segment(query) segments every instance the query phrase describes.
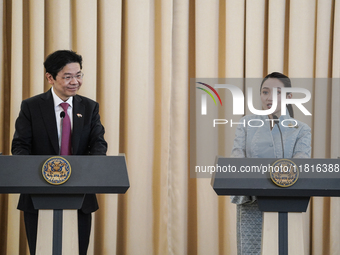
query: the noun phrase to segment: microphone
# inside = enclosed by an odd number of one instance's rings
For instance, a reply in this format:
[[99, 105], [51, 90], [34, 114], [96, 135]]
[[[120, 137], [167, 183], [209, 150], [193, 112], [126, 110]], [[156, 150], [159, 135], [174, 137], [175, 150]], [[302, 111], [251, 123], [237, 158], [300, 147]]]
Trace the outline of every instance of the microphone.
[[[272, 116], [274, 120], [274, 123], [277, 124], [279, 123], [279, 120], [277, 116], [273, 114]], [[278, 126], [279, 126], [279, 125], [278, 124]]]
[[284, 150], [283, 139], [282, 134], [279, 123], [279, 120], [277, 116], [273, 114], [272, 116], [274, 120], [274, 123], [278, 125], [276, 126], [278, 126], [281, 138], [281, 143], [282, 147], [283, 159], [284, 157]]
[[63, 119], [65, 116], [65, 112], [63, 110], [60, 114], [60, 118]]

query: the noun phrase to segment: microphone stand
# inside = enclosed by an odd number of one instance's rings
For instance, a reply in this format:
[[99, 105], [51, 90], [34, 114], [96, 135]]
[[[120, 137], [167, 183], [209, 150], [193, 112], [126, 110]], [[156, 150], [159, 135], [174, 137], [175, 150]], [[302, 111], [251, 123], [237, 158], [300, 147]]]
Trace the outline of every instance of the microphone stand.
[[282, 147], [283, 159], [284, 157], [284, 151], [283, 138], [279, 123], [279, 120], [277, 116], [276, 115], [272, 115], [274, 120], [275, 124], [277, 124], [280, 134], [281, 138], [281, 143]]

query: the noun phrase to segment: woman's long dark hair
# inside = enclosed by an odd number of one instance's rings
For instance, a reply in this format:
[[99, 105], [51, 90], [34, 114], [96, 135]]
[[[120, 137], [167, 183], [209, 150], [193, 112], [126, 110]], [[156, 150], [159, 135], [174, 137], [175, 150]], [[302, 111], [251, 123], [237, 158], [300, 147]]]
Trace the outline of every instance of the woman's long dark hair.
[[[280, 80], [284, 85], [284, 87], [292, 87], [291, 84], [291, 82], [289, 78], [283, 74], [278, 72], [274, 72], [269, 74], [263, 79], [263, 80], [261, 84], [260, 90], [260, 94], [261, 92], [263, 83], [269, 78], [275, 78]], [[294, 114], [293, 109], [291, 104], [287, 104], [287, 108], [289, 112], [289, 115], [293, 118], [294, 118]]]

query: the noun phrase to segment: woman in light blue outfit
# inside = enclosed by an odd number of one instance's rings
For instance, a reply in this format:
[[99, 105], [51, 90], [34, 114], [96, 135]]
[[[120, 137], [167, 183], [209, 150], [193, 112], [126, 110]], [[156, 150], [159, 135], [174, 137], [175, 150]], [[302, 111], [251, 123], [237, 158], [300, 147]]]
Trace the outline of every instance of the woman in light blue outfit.
[[[286, 76], [280, 73], [275, 72], [266, 76], [262, 82], [260, 90], [260, 94], [262, 103], [262, 109], [266, 110], [271, 108], [273, 103], [272, 96], [273, 88], [277, 88], [277, 106], [275, 111], [270, 115], [248, 115], [239, 120], [246, 125], [239, 124], [236, 131], [231, 157], [238, 158], [246, 157], [249, 158], [310, 158], [311, 154], [311, 130], [308, 125], [300, 121], [293, 119], [294, 115], [293, 110], [291, 105], [287, 105], [286, 115], [281, 115], [281, 87], [291, 87], [290, 79]], [[261, 254], [262, 218], [262, 212], [258, 209], [256, 197], [244, 196], [232, 196], [232, 203], [237, 204], [237, 233], [238, 255], [249, 255]], [[251, 121], [260, 126], [261, 120], [264, 122], [263, 126], [259, 127], [252, 127], [246, 124], [252, 119], [256, 119], [260, 121]], [[270, 121], [267, 119], [275, 119], [276, 116], [279, 121]], [[291, 98], [293, 94], [287, 93], [286, 97]], [[278, 126], [279, 124], [282, 134], [282, 138], [279, 130]]]

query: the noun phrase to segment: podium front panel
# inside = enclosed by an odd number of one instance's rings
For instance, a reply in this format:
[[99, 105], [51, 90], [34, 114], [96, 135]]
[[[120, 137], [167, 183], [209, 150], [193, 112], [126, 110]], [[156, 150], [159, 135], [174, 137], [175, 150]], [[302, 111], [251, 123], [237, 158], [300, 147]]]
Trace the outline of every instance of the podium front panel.
[[129, 183], [125, 155], [119, 156], [62, 156], [71, 164], [71, 174], [68, 180], [64, 183], [60, 185], [53, 185], [46, 182], [42, 174], [42, 167], [45, 161], [53, 156], [0, 156], [0, 163], [0, 193], [48, 194], [73, 194], [118, 193], [125, 193], [129, 187]]

